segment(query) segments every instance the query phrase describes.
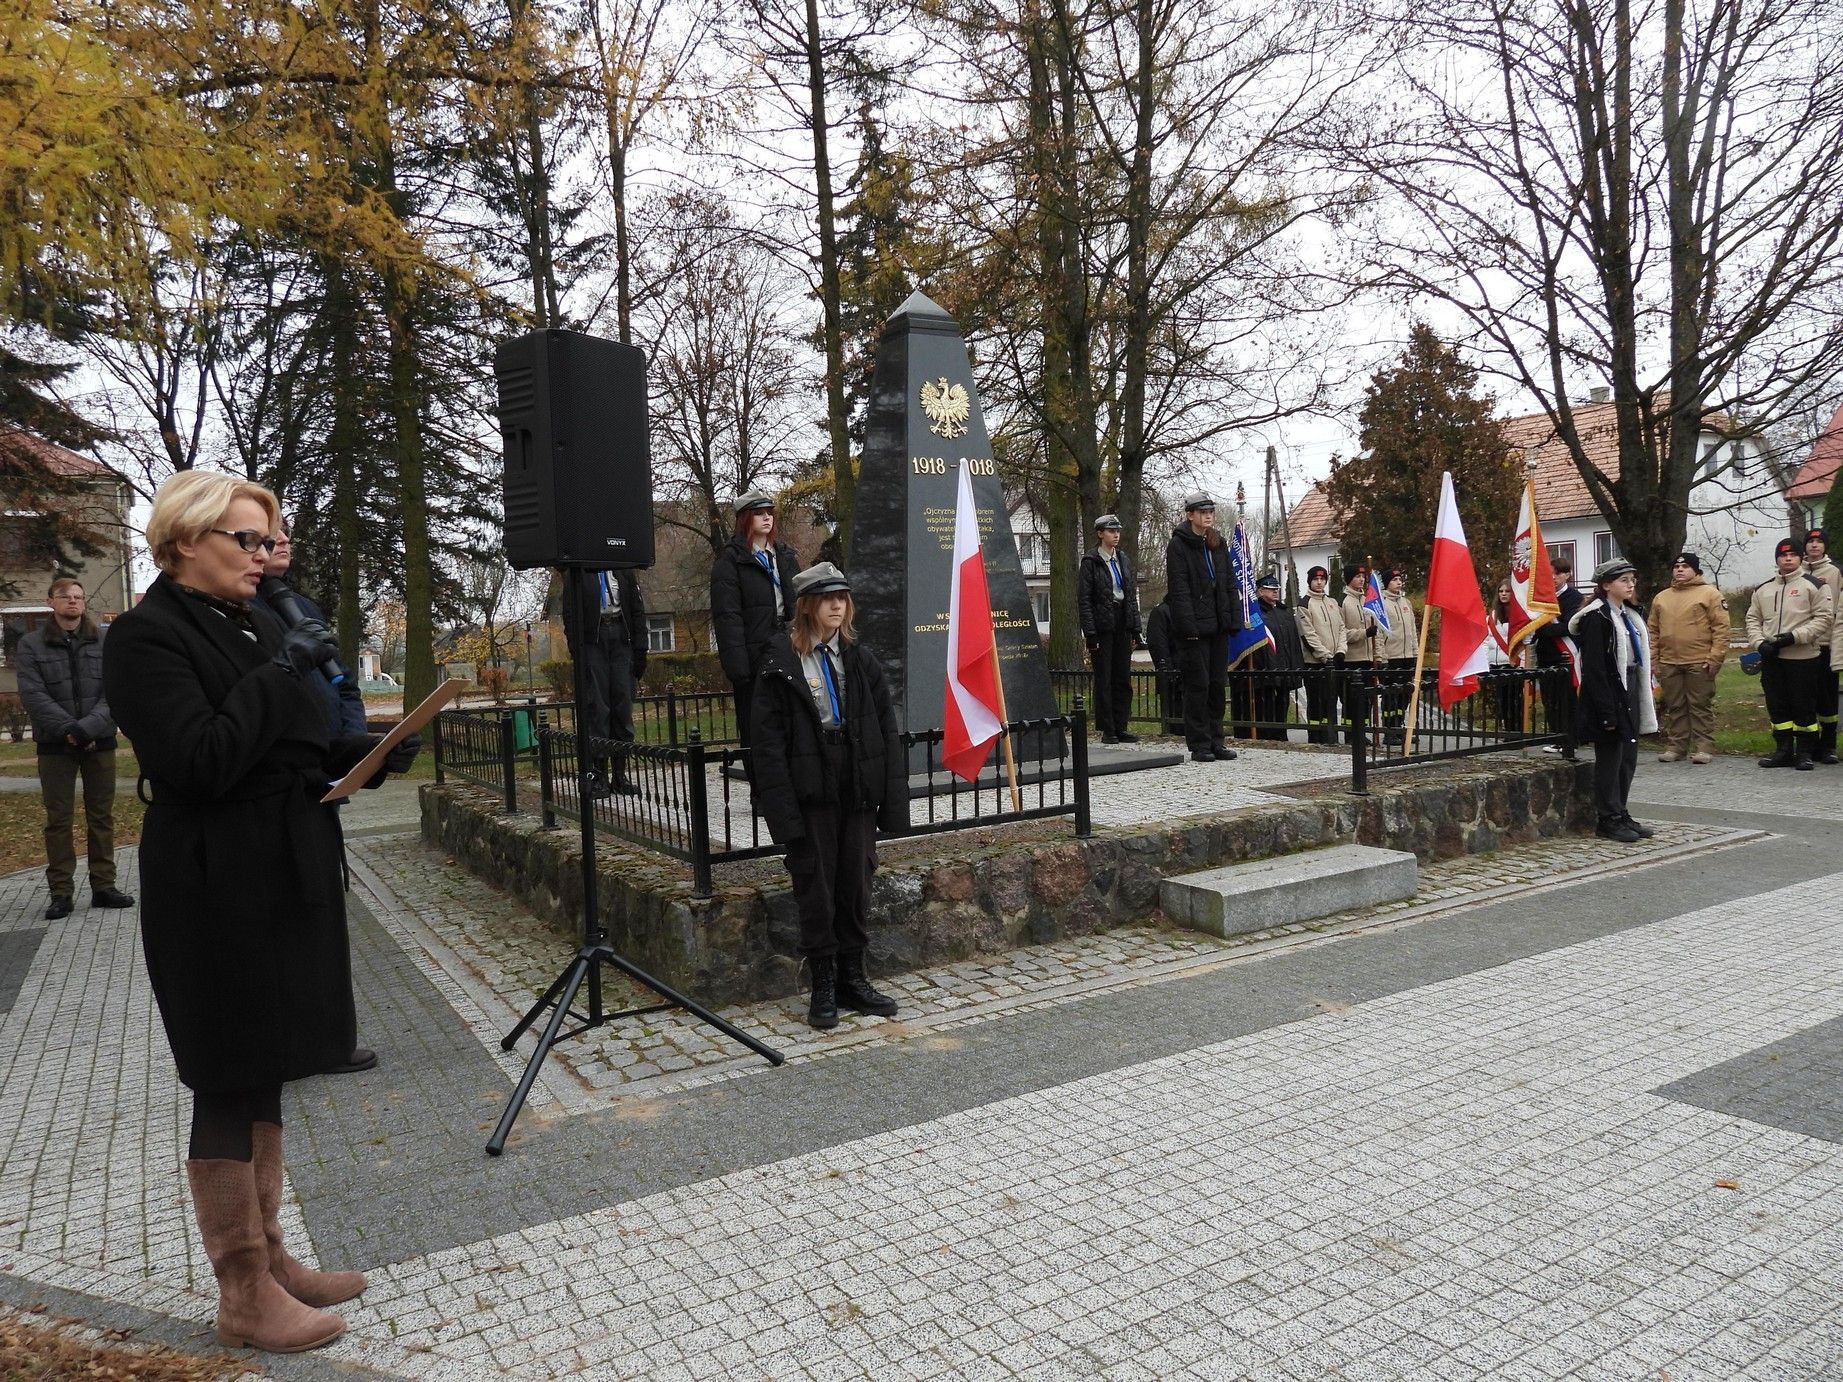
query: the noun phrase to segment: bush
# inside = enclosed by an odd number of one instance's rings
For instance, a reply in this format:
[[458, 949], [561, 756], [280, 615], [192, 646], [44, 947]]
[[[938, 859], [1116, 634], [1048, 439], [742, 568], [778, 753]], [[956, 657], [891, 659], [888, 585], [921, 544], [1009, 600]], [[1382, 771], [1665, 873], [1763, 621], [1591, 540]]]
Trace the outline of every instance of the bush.
[[0, 721], [12, 742], [21, 742], [29, 725], [29, 719], [20, 696], [12, 693], [0, 694]]
[[572, 659], [555, 659], [541, 662], [538, 666], [539, 674], [550, 689], [553, 700], [566, 701], [572, 698], [574, 689]]
[[478, 683], [481, 689], [491, 694], [495, 702], [503, 702], [511, 679], [511, 672], [506, 667], [490, 664], [480, 668], [478, 672]]
[[644, 694], [661, 695], [669, 689], [678, 692], [702, 691], [713, 692], [728, 691], [729, 683], [723, 673], [718, 655], [713, 652], [649, 653], [642, 690]]

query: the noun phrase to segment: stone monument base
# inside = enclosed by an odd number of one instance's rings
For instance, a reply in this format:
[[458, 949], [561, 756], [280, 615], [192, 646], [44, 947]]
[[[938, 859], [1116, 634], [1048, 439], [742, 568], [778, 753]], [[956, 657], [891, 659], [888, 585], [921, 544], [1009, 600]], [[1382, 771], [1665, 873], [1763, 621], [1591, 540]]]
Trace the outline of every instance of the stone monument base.
[[[1592, 766], [1549, 756], [1505, 753], [1374, 776], [1366, 796], [1323, 778], [1234, 811], [1109, 825], [1080, 840], [1065, 817], [881, 842], [872, 900], [870, 969], [874, 974], [913, 970], [1156, 918], [1163, 879], [1317, 846], [1353, 842], [1410, 851], [1424, 862], [1592, 829]], [[779, 997], [799, 991], [798, 920], [786, 875], [777, 858], [718, 865], [714, 896], [695, 899], [686, 864], [604, 837], [597, 844], [603, 922], [615, 948], [648, 971], [712, 1006]], [[580, 933], [581, 876], [576, 828], [545, 830], [536, 815], [504, 812], [490, 791], [452, 783], [421, 787], [423, 839], [511, 895], [557, 931], [560, 959]], [[1301, 777], [1314, 775], [1313, 755], [1301, 754]]]

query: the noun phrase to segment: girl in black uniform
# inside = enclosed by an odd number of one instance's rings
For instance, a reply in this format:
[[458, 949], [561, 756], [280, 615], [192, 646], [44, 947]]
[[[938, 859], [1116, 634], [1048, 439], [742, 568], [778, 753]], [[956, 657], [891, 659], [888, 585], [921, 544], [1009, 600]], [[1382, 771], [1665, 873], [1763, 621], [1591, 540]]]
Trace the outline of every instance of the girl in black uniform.
[[906, 769], [891, 699], [877, 658], [856, 642], [849, 582], [835, 565], [820, 563], [793, 578], [793, 627], [770, 641], [755, 681], [751, 756], [756, 805], [776, 842], [784, 847], [800, 920], [801, 950], [813, 973], [808, 1022], [820, 1030], [837, 1026], [839, 1006], [872, 1015], [895, 1016], [897, 1003], [871, 986], [866, 974], [867, 916], [877, 830], [892, 834], [908, 826]]
[[722, 667], [732, 686], [740, 742], [747, 747], [752, 734], [752, 693], [762, 657], [773, 638], [786, 629], [791, 613], [791, 586], [800, 564], [791, 547], [779, 540], [774, 499], [764, 492], [750, 491], [736, 499], [734, 536], [714, 558], [710, 583], [711, 626]]

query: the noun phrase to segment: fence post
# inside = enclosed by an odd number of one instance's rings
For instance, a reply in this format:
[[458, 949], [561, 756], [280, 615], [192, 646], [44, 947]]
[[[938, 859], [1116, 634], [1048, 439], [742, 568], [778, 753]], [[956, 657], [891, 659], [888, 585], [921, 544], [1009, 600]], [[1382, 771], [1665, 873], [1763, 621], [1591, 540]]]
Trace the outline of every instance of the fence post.
[[436, 785], [442, 785], [444, 781], [443, 727], [446, 718], [445, 713], [437, 713], [431, 726], [434, 778]]
[[1071, 718], [1072, 752], [1075, 783], [1075, 799], [1076, 833], [1079, 839], [1091, 837], [1092, 829], [1089, 787], [1088, 748], [1086, 733], [1086, 714], [1084, 697], [1078, 693], [1074, 698]]
[[678, 746], [677, 703], [675, 688], [668, 686], [666, 692], [666, 701], [668, 734], [667, 741], [668, 745], [674, 748]]
[[540, 778], [540, 802], [543, 828], [548, 829], [555, 828], [554, 797], [554, 770], [550, 732], [545, 726], [537, 729]]
[[499, 754], [505, 794], [505, 809], [509, 812], [517, 811], [516, 782], [516, 729], [513, 710], [504, 710], [499, 717]]
[[688, 792], [691, 837], [689, 843], [695, 898], [709, 898], [712, 893], [712, 881], [709, 840], [708, 793], [705, 771], [705, 748], [699, 726], [694, 723], [689, 729], [687, 762], [689, 773]]
[[[1367, 794], [1367, 767], [1368, 747], [1367, 726], [1370, 713], [1371, 688], [1363, 669], [1357, 668], [1350, 672], [1347, 681], [1345, 716], [1350, 728], [1352, 752], [1352, 791], [1357, 794]], [[1354, 697], [1357, 703], [1354, 708], [1347, 702]]]

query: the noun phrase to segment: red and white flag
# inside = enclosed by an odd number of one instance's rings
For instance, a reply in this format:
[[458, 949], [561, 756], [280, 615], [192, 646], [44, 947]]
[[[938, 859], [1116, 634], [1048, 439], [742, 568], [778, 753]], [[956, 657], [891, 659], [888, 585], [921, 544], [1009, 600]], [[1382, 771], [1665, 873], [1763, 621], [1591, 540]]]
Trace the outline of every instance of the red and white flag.
[[957, 492], [949, 614], [942, 757], [945, 767], [966, 781], [976, 780], [1003, 728], [993, 618], [982, 553], [970, 471], [962, 461]]
[[1516, 651], [1536, 630], [1558, 618], [1560, 611], [1550, 559], [1543, 541], [1535, 504], [1532, 479], [1526, 479], [1512, 554], [1511, 589], [1508, 648], [1511, 663], [1516, 663]]
[[1443, 475], [1426, 604], [1441, 611], [1438, 683], [1442, 709], [1446, 709], [1478, 690], [1478, 677], [1488, 666], [1487, 642], [1490, 636], [1485, 607], [1458, 511], [1450, 472]]

